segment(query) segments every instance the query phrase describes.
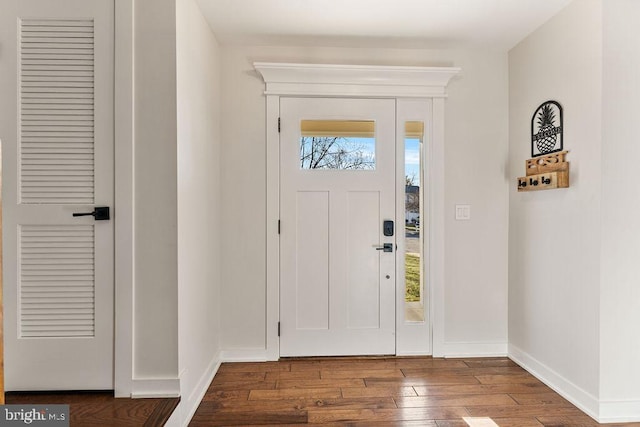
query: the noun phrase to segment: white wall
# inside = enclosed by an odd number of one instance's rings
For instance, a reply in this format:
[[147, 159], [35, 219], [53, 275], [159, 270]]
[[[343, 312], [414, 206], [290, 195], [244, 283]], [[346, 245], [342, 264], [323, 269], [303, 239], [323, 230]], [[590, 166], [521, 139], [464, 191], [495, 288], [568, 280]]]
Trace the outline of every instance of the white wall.
[[[596, 411], [599, 382], [600, 260], [601, 154], [602, 78], [602, 13], [600, 0], [575, 1], [509, 52], [510, 199], [509, 256], [509, 333], [510, 355], [578, 400], [581, 405], [592, 412]], [[569, 150], [567, 160], [571, 162], [570, 188], [526, 193], [516, 193], [516, 177], [525, 175], [524, 163], [530, 156], [530, 134], [531, 118], [537, 106], [549, 99], [557, 100], [564, 108], [564, 149]]]
[[184, 421], [194, 412], [217, 367], [219, 356], [219, 323], [220, 301], [219, 297], [221, 232], [220, 201], [220, 55], [217, 41], [194, 0], [176, 0], [176, 25], [178, 170], [178, 283], [179, 361], [181, 401], [179, 410]]
[[[449, 95], [446, 101], [445, 160], [445, 212], [446, 218], [445, 245], [445, 353], [454, 356], [469, 351], [473, 354], [505, 354], [507, 338], [507, 307], [508, 183], [506, 171], [508, 152], [508, 66], [506, 53], [480, 51], [459, 53], [453, 60], [456, 66], [462, 67], [462, 75], [452, 81], [447, 90]], [[455, 204], [471, 204], [471, 221], [455, 221]]]
[[637, 23], [640, 12], [640, 3], [636, 0], [603, 0], [604, 48], [602, 153], [602, 235], [601, 304], [601, 382], [602, 416], [610, 416], [615, 406], [624, 405], [635, 408], [636, 420], [640, 419], [640, 295], [640, 265], [638, 258], [640, 251], [640, 189], [637, 185], [637, 170], [640, 157], [640, 128], [638, 122], [640, 115], [640, 28]]
[[136, 382], [133, 386], [143, 393], [164, 387], [163, 379], [175, 385], [178, 375], [177, 242], [176, 81], [175, 18], [175, 0], [136, 0], [134, 12], [134, 71], [135, 102], [134, 111], [134, 157], [134, 243], [135, 288], [134, 293], [134, 357], [133, 376]]
[[[403, 65], [460, 66], [464, 73], [449, 84], [446, 106], [446, 211], [449, 218], [446, 225], [445, 341], [452, 344], [448, 348], [450, 354], [479, 352], [506, 353], [507, 323], [507, 183], [505, 172], [507, 157], [507, 59], [505, 53], [488, 51], [431, 51], [427, 50], [269, 47], [245, 47], [229, 46], [222, 49], [223, 110], [222, 115], [222, 202], [223, 236], [221, 296], [222, 347], [225, 351], [265, 349], [265, 231], [265, 172], [265, 111], [264, 84], [251, 65], [255, 61]], [[455, 222], [453, 216], [455, 202], [472, 204], [472, 221]]]

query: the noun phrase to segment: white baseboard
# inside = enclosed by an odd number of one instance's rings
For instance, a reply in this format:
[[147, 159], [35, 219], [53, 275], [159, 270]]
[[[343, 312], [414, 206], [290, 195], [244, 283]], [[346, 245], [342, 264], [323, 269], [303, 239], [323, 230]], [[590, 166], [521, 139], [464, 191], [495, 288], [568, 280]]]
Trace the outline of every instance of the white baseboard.
[[583, 389], [573, 383], [543, 363], [539, 361], [513, 344], [509, 344], [508, 353], [508, 357], [517, 363], [526, 370], [584, 412], [591, 417], [598, 421], [599, 409], [599, 402], [597, 398]]
[[180, 380], [177, 378], [164, 378], [162, 379], [133, 379], [131, 398], [174, 398], [180, 396]]
[[431, 352], [417, 351], [404, 351], [402, 352], [396, 352], [396, 356], [402, 357], [407, 356], [407, 357], [412, 356], [431, 356], [432, 354]]
[[182, 427], [181, 420], [181, 414], [177, 407], [164, 425], [163, 427]]
[[[200, 378], [193, 390], [190, 390], [189, 397], [185, 399], [181, 399], [180, 403], [174, 412], [178, 412], [179, 421], [178, 426], [187, 427], [210, 385], [221, 364], [220, 352], [212, 358], [205, 371]], [[171, 426], [172, 424], [167, 423], [166, 426]]]
[[[444, 357], [505, 357], [507, 354], [507, 343], [461, 342], [459, 343], [446, 343], [443, 345], [444, 351]], [[271, 360], [266, 349], [247, 349], [243, 350], [228, 350], [222, 351], [220, 357], [222, 362], [262, 362]], [[396, 354], [399, 356], [421, 356], [430, 355], [430, 353], [420, 352], [404, 352]]]
[[442, 344], [442, 356], [446, 358], [469, 357], [503, 357], [507, 356], [508, 346], [506, 342], [446, 342]]
[[269, 360], [266, 348], [261, 349], [253, 349], [231, 350], [225, 350], [220, 352], [220, 360], [223, 362], [264, 362]]
[[602, 423], [623, 423], [640, 422], [640, 400], [625, 400], [623, 401], [600, 401], [598, 422]]

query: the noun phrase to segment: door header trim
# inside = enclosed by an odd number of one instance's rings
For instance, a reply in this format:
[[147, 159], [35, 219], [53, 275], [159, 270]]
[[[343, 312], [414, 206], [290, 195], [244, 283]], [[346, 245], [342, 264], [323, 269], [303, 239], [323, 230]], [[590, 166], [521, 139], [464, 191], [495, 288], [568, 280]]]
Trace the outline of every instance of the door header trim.
[[320, 64], [278, 63], [256, 62], [252, 65], [260, 74], [265, 82], [265, 95], [358, 97], [381, 97], [396, 98], [400, 97], [423, 98], [446, 97], [446, 87], [451, 79], [462, 70], [456, 67], [427, 67], [354, 65]]

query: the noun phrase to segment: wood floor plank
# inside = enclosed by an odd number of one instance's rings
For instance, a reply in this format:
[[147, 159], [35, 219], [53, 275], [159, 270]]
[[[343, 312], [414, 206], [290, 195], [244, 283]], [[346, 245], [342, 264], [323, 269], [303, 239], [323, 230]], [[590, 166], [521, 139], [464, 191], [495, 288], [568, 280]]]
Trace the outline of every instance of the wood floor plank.
[[377, 387], [355, 388], [342, 388], [343, 397], [348, 398], [377, 397], [397, 397], [418, 396], [413, 388], [414, 387], [398, 386], [392, 386], [388, 387]]
[[298, 365], [292, 365], [292, 371], [298, 371], [310, 369], [315, 369], [335, 371], [341, 371], [348, 370], [346, 371], [361, 370], [380, 370], [399, 369], [393, 361], [382, 359], [375, 359], [371, 360], [356, 360], [352, 361], [344, 360], [334, 360], [320, 361], [313, 365], [306, 367]]
[[312, 389], [302, 388], [292, 388], [290, 389], [260, 390], [251, 390], [249, 396], [249, 400], [272, 400], [291, 399], [312, 398], [321, 399], [342, 398], [341, 388], [316, 388]]
[[594, 420], [585, 414], [583, 416], [561, 417], [538, 417], [539, 422], [546, 427], [591, 427], [595, 426], [618, 427], [640, 427], [640, 422], [632, 423], [615, 423], [599, 424]]
[[446, 376], [432, 375], [434, 376], [422, 377], [413, 377], [409, 378], [405, 377], [393, 378], [365, 378], [365, 384], [368, 386], [383, 386], [391, 384], [410, 386], [450, 385], [479, 384], [481, 383], [473, 376], [460, 376], [452, 375]]
[[[300, 427], [302, 424], [306, 427], [346, 427], [341, 423], [324, 423], [320, 424], [314, 423], [305, 423], [303, 424], [297, 423], [295, 424], [277, 424], [278, 427]], [[241, 424], [234, 427], [251, 427], [264, 426], [264, 424]]]
[[[350, 427], [437, 427], [437, 422], [432, 420], [428, 420], [410, 421], [404, 420], [402, 421], [395, 421], [377, 422], [373, 421], [361, 422], [351, 422], [347, 425]], [[343, 427], [344, 427], [344, 424], [339, 424]], [[324, 426], [325, 424], [321, 424]]]
[[246, 372], [242, 371], [232, 372], [226, 372], [217, 374], [215, 379], [217, 382], [236, 381], [258, 381], [266, 379], [267, 372], [256, 372], [252, 371]]
[[505, 367], [481, 367], [449, 368], [435, 368], [431, 367], [423, 368], [402, 368], [401, 370], [406, 377], [421, 377], [433, 375], [449, 376], [456, 375], [472, 375], [476, 376], [495, 375], [527, 374], [525, 370], [518, 366], [514, 367], [509, 366]]
[[542, 384], [539, 380], [527, 373], [521, 373], [523, 374], [503, 375], [500, 374], [496, 375], [480, 375], [476, 377], [480, 383], [485, 384], [517, 383], [526, 384]]
[[380, 369], [376, 370], [362, 369], [355, 369], [353, 370], [321, 370], [320, 374], [322, 379], [333, 379], [356, 378], [361, 378], [365, 379], [372, 378], [404, 378], [403, 372], [399, 369]]
[[[148, 427], [163, 426], [168, 420], [173, 412], [176, 408], [180, 401], [179, 397], [174, 399], [162, 399], [154, 409], [150, 416], [144, 421], [143, 427]], [[109, 422], [113, 422], [110, 419]]]
[[471, 416], [476, 417], [507, 418], [524, 417], [557, 416], [573, 416], [584, 415], [577, 407], [562, 405], [551, 404], [547, 405], [527, 405], [505, 406], [485, 406], [467, 407]]
[[354, 388], [358, 387], [363, 388], [365, 387], [365, 383], [364, 379], [358, 378], [346, 378], [344, 379], [324, 379], [302, 380], [291, 379], [289, 380], [278, 380], [275, 387], [281, 389], [292, 388]]
[[477, 383], [468, 385], [441, 385], [419, 386], [413, 386], [419, 396], [453, 396], [460, 395], [481, 394], [504, 393], [509, 394], [513, 393], [528, 394], [546, 393], [550, 392], [553, 393], [552, 390], [542, 383], [535, 383], [531, 384], [525, 383], [487, 384], [481, 384]]
[[210, 391], [225, 390], [259, 390], [276, 389], [276, 381], [226, 381], [215, 378], [209, 388]]
[[464, 359], [463, 361], [467, 366], [472, 367], [491, 367], [520, 366], [516, 364], [516, 363], [509, 359], [503, 358], [483, 358], [479, 359]]
[[502, 427], [540, 427], [543, 425], [535, 418], [496, 418], [492, 420], [499, 426]]
[[439, 427], [469, 427], [469, 426], [464, 420], [460, 419], [457, 419], [453, 420], [436, 420], [436, 426]]
[[405, 369], [436, 368], [444, 369], [451, 368], [464, 368], [469, 366], [462, 360], [456, 359], [435, 359], [430, 357], [426, 358], [420, 357], [414, 357], [412, 358], [400, 358], [395, 362], [397, 367], [402, 369], [407, 368]]
[[438, 427], [469, 427], [470, 425], [474, 427], [483, 427], [486, 425], [490, 426], [509, 427], [542, 427], [542, 424], [538, 422], [535, 418], [498, 418], [494, 419], [488, 418], [475, 418], [471, 417], [466, 420], [440, 420], [436, 421]]
[[290, 379], [303, 380], [307, 380], [320, 379], [320, 370], [305, 370], [303, 371], [274, 371], [266, 373], [266, 380], [283, 380]]
[[[349, 422], [347, 427], [438, 427], [436, 421], [395, 421], [380, 422], [368, 421], [366, 422]], [[303, 425], [309, 427], [345, 427], [345, 423], [309, 423]], [[278, 425], [278, 427], [300, 427], [300, 424], [286, 424], [284, 425]], [[254, 427], [257, 425], [243, 425], [238, 427]], [[469, 427], [465, 422], [464, 427]]]
[[295, 371], [312, 369], [335, 370], [351, 370], [366, 369], [370, 370], [397, 369], [414, 369], [429, 368], [452, 369], [459, 368], [463, 369], [469, 367], [464, 361], [452, 359], [435, 359], [428, 357], [412, 358], [369, 359], [344, 360], [346, 359], [330, 360], [296, 361], [291, 362], [291, 371]]
[[374, 410], [370, 409], [354, 410], [339, 410], [331, 411], [309, 410], [308, 415], [309, 422], [316, 423], [334, 422], [375, 421], [379, 422], [394, 421], [412, 421], [461, 418], [469, 415], [465, 408], [407, 408], [405, 409], [388, 409]]
[[273, 424], [277, 425], [288, 424], [306, 424], [308, 419], [306, 411], [265, 411], [249, 410], [243, 412], [233, 411], [235, 412], [218, 411], [213, 418], [196, 412], [189, 425], [190, 427], [211, 426], [225, 426], [250, 425], [266, 425]]
[[203, 398], [203, 401], [225, 401], [229, 400], [236, 401], [244, 401], [248, 400], [250, 389], [238, 390], [220, 390], [212, 389], [207, 392]]
[[556, 404], [562, 404], [568, 406], [572, 406], [572, 404], [568, 401], [556, 393], [551, 391], [540, 393], [510, 393], [510, 395], [518, 404], [523, 405], [533, 405]]
[[540, 416], [536, 418], [543, 426], [548, 427], [589, 427], [600, 426], [597, 422], [584, 414], [567, 417], [568, 416]]
[[120, 402], [116, 401], [111, 404], [101, 404], [95, 405], [81, 404], [83, 405], [73, 404], [69, 406], [73, 408], [74, 415], [70, 419], [70, 425], [94, 426], [107, 425], [114, 422], [114, 418], [120, 420], [116, 422], [123, 426], [143, 426], [152, 415], [155, 408], [149, 407], [149, 405], [141, 399], [136, 399], [138, 402]]
[[349, 409], [397, 409], [394, 399], [390, 398], [348, 398], [326, 399], [312, 398], [314, 399], [294, 399], [253, 401], [203, 401], [198, 410], [199, 412], [204, 413], [213, 414], [217, 411], [224, 410], [228, 412], [233, 411], [246, 411], [252, 408], [259, 410], [276, 410], [276, 411], [317, 409], [322, 410]]
[[282, 371], [290, 371], [291, 367], [289, 363], [281, 362], [244, 362], [242, 363], [222, 363], [217, 373], [220, 374], [230, 372], [259, 372]]
[[507, 406], [518, 405], [508, 394], [490, 394], [488, 395], [454, 396], [407, 397], [401, 397], [395, 398], [396, 403], [399, 408], [422, 407], [436, 407], [459, 406], [465, 407], [476, 406]]

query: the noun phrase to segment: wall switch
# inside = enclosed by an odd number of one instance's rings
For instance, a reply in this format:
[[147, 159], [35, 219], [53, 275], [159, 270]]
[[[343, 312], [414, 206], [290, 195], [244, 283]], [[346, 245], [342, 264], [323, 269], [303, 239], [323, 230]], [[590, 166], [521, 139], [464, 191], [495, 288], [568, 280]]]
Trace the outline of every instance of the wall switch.
[[455, 205], [455, 219], [458, 220], [470, 220], [470, 205], [457, 205], [459, 204]]

